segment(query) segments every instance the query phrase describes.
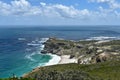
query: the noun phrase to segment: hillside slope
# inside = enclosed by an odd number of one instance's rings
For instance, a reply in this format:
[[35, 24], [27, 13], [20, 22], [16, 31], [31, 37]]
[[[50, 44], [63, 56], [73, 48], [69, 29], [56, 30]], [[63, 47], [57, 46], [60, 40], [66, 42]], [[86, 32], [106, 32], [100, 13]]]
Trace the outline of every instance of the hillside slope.
[[83, 65], [79, 64], [67, 64], [57, 65], [44, 67], [40, 67], [39, 70], [38, 70], [34, 72], [32, 72], [25, 76], [25, 78], [32, 78], [36, 80], [120, 80], [120, 61], [110, 61], [108, 62], [101, 63], [95, 64], [85, 65], [81, 64]]

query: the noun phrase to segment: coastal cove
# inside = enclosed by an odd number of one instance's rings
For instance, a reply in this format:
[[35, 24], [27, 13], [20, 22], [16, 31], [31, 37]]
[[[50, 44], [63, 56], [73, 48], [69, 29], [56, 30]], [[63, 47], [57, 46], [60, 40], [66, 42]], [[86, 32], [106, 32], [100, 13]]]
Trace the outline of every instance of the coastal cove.
[[29, 75], [29, 73], [31, 73], [39, 71], [40, 68], [43, 67], [51, 66], [61, 64], [66, 64], [73, 63], [77, 63], [77, 59], [72, 59], [68, 58], [71, 56], [69, 55], [64, 55], [60, 56], [52, 54], [48, 53], [50, 54], [46, 54], [52, 56], [52, 58], [53, 59], [49, 60], [49, 62], [42, 66], [39, 66], [33, 69], [31, 72], [23, 74], [22, 77], [25, 77]]
[[[11, 77], [13, 73], [18, 77], [20, 77], [25, 74], [28, 73], [34, 69], [38, 67], [41, 67], [47, 65], [57, 65], [61, 60], [61, 66], [64, 62], [64, 64], [69, 63], [74, 63], [78, 62], [78, 58], [74, 57], [74, 55], [69, 54], [61, 54], [63, 55], [56, 54], [54, 53], [58, 53], [53, 51], [50, 52], [48, 47], [48, 51], [46, 54], [41, 54], [41, 51], [47, 49], [47, 48], [43, 49], [47, 44], [43, 44], [51, 37], [56, 37], [56, 40], [63, 40], [71, 42], [85, 41], [98, 40], [102, 41], [113, 40], [119, 40], [120, 38], [120, 29], [118, 28], [113, 29], [113, 27], [108, 29], [107, 29], [103, 27], [96, 28], [94, 27], [76, 27], [72, 26], [74, 27], [56, 27], [48, 27], [42, 28], [44, 27], [38, 28], [1, 28], [0, 31], [0, 71], [0, 78], [6, 78]], [[70, 50], [65, 50], [61, 49], [63, 53], [65, 52], [66, 53], [71, 52], [71, 49]], [[69, 45], [66, 45], [62, 47], [67, 49], [71, 48]], [[73, 53], [75, 48], [77, 52], [79, 52], [78, 48], [77, 50], [74, 44], [73, 48], [74, 46]], [[74, 54], [78, 54], [78, 55], [80, 58], [79, 53], [74, 52], [76, 53]], [[86, 53], [85, 50], [83, 50], [83, 53]], [[62, 61], [60, 56], [62, 56], [63, 60]], [[59, 48], [59, 49], [63, 46], [58, 46]], [[49, 53], [53, 53], [51, 54], [47, 54]], [[86, 64], [85, 61], [84, 63]], [[50, 48], [52, 48], [51, 46]], [[77, 62], [76, 60], [77, 58]], [[56, 44], [55, 45], [56, 47]], [[78, 46], [79, 48], [79, 45]]]

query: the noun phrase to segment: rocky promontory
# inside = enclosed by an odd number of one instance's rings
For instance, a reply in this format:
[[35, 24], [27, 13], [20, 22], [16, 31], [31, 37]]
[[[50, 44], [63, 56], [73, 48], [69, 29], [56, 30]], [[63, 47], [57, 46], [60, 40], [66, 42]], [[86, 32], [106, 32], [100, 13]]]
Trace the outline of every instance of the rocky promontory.
[[98, 41], [94, 40], [86, 41], [76, 41], [68, 40], [53, 38], [49, 38], [49, 40], [48, 40], [44, 43], [45, 45], [44, 50], [41, 51], [41, 53], [46, 54], [46, 53], [50, 53], [55, 54], [60, 56], [63, 55], [70, 55], [69, 59], [70, 57], [70, 59], [75, 58], [77, 59], [77, 63], [82, 64], [89, 64], [93, 63], [104, 62], [110, 60], [116, 59], [120, 59], [120, 51], [119, 46], [120, 48], [120, 42], [119, 40], [105, 41]]

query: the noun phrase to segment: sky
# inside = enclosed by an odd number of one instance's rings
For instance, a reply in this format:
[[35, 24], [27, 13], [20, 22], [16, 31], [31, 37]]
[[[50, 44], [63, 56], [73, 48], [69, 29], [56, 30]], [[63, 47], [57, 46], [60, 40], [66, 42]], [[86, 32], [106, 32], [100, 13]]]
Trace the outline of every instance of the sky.
[[120, 25], [120, 0], [0, 0], [0, 25], [21, 25], [42, 25], [40, 26], [47, 25]]

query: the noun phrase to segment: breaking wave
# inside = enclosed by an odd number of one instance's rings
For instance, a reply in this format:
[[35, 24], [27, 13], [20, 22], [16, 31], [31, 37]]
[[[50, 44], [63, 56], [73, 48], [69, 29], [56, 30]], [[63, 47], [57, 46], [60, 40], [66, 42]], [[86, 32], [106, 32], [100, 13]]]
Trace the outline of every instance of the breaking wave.
[[51, 58], [53, 59], [49, 60], [49, 62], [44, 65], [46, 66], [50, 65], [54, 65], [58, 64], [61, 59], [61, 57], [56, 55], [51, 54], [47, 54], [53, 57]]
[[120, 37], [115, 37], [103, 36], [100, 36], [96, 37], [91, 37], [88, 39], [85, 40], [119, 40], [120, 38]]
[[[30, 54], [28, 54], [24, 57], [27, 59], [31, 61], [36, 62], [36, 59], [32, 56], [37, 56], [39, 53], [39, 57], [40, 56], [46, 55], [51, 57], [51, 59], [47, 62], [39, 62], [38, 66], [45, 66], [58, 64], [61, 59], [61, 57], [59, 56], [48, 53], [46, 54], [41, 54], [40, 51], [44, 49], [45, 45], [43, 43], [47, 41], [49, 38], [42, 38], [41, 40], [40, 38], [40, 42], [39, 40], [37, 44], [40, 46], [37, 46], [38, 48], [36, 51]], [[32, 43], [33, 47], [37, 47], [34, 45], [34, 43], [33, 44]], [[35, 42], [36, 41], [31, 41], [33, 42]], [[39, 58], [41, 59], [43, 58]], [[35, 44], [36, 44], [37, 43], [35, 43]], [[29, 45], [28, 44], [28, 46], [29, 46]], [[42, 61], [43, 60], [41, 60], [41, 61]]]

